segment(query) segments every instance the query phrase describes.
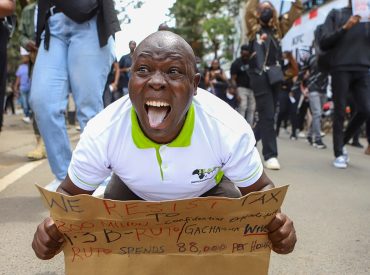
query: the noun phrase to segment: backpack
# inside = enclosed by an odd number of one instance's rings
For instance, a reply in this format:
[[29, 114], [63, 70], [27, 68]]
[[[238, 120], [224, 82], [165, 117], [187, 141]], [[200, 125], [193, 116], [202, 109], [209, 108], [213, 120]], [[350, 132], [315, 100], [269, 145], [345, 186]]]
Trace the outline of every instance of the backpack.
[[96, 13], [98, 9], [99, 4], [99, 0], [52, 0], [52, 4], [56, 6], [57, 10], [58, 9], [71, 19], [77, 23], [82, 23], [91, 19]]
[[[325, 24], [322, 24], [317, 26], [314, 32], [314, 46], [316, 58], [317, 68], [319, 72], [325, 73], [329, 73], [330, 70], [333, 57], [333, 49], [325, 51], [320, 48], [320, 42], [322, 39], [323, 35], [326, 31]], [[339, 24], [340, 24], [342, 17], [342, 11], [340, 10], [335, 10], [335, 29], [336, 29], [340, 28]]]

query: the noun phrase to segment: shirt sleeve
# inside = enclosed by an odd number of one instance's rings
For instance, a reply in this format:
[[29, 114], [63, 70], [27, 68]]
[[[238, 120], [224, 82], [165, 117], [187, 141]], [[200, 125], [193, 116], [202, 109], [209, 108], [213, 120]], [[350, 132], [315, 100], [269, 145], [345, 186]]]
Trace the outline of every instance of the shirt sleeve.
[[21, 66], [19, 66], [16, 72], [16, 76], [19, 77], [20, 77], [22, 73], [21, 70], [22, 72]]
[[263, 171], [263, 167], [261, 159], [258, 151], [255, 145], [256, 142], [252, 131], [249, 125], [245, 127], [247, 132], [238, 139], [230, 143], [232, 144], [229, 148], [230, 151], [228, 160], [223, 167], [224, 175], [232, 181], [236, 186], [241, 187], [246, 187], [251, 185], [255, 183], [261, 176]]
[[230, 74], [233, 75], [237, 75], [238, 71], [238, 70], [237, 66], [236, 61], [234, 61], [231, 66], [230, 70]]
[[93, 191], [110, 175], [111, 171], [109, 162], [107, 158], [107, 152], [104, 140], [106, 140], [101, 136], [93, 138], [94, 137], [89, 136], [88, 127], [86, 127], [76, 148], [73, 153], [71, 162], [68, 169], [68, 174], [73, 183], [78, 187], [84, 190]]

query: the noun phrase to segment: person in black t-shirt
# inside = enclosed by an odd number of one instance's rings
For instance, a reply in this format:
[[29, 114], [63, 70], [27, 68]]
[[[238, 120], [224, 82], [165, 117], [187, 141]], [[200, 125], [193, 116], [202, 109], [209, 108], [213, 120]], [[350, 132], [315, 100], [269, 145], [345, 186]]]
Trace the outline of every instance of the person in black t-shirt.
[[238, 108], [238, 112], [244, 117], [246, 118], [247, 122], [251, 125], [253, 125], [254, 114], [256, 105], [254, 95], [252, 90], [250, 87], [250, 80], [248, 75], [249, 69], [249, 58], [250, 54], [248, 45], [241, 45], [241, 56], [232, 63], [230, 71], [232, 84], [237, 87], [237, 92], [240, 98], [240, 104]]

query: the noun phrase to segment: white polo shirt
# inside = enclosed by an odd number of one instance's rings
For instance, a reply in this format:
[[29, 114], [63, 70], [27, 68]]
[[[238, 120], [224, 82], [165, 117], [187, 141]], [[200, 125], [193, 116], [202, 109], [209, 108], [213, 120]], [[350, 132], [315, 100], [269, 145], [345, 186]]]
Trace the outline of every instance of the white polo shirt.
[[113, 172], [119, 176], [134, 193], [145, 200], [154, 201], [180, 199], [198, 197], [212, 188], [219, 182], [223, 174], [239, 187], [246, 187], [256, 182], [264, 171], [259, 154], [255, 146], [255, 139], [251, 128], [244, 118], [223, 101], [206, 91], [198, 88], [198, 93], [195, 97], [187, 115], [184, 125], [178, 137], [169, 144], [157, 144], [146, 137], [139, 126], [136, 114], [127, 95], [110, 105], [95, 117], [89, 121], [73, 154], [68, 173], [73, 183], [81, 189], [93, 191]]

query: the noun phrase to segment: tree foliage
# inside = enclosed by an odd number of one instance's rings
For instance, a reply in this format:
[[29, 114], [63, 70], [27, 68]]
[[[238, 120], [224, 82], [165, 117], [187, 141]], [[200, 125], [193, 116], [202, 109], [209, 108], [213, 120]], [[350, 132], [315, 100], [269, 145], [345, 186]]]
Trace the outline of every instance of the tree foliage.
[[191, 0], [177, 0], [176, 2], [170, 10], [170, 15], [174, 17], [176, 21], [176, 25], [175, 32], [184, 37], [193, 48], [196, 55], [201, 57], [208, 53], [213, 53], [215, 58], [219, 57], [218, 55], [221, 51], [222, 56], [228, 59], [232, 58], [232, 54], [230, 50], [234, 41], [233, 36], [235, 32], [233, 19], [239, 12], [240, 5], [243, 0], [199, 0], [195, 1]]
[[141, 7], [145, 2], [142, 0], [114, 0], [115, 4], [115, 8], [118, 14], [118, 18], [120, 22], [120, 24], [128, 24], [131, 22], [131, 18], [129, 16], [127, 12], [128, 7], [132, 7], [136, 9]]

